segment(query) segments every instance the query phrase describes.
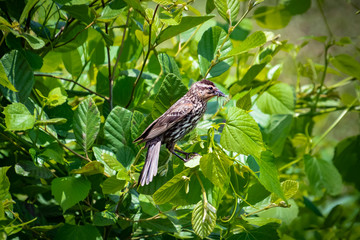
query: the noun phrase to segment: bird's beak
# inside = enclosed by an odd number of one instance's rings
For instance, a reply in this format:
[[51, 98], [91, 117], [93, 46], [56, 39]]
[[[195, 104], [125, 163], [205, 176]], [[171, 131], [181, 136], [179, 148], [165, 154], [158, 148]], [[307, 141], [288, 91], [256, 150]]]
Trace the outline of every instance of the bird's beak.
[[223, 93], [218, 89], [217, 89], [215, 93], [216, 96], [221, 97], [225, 97], [227, 96]]

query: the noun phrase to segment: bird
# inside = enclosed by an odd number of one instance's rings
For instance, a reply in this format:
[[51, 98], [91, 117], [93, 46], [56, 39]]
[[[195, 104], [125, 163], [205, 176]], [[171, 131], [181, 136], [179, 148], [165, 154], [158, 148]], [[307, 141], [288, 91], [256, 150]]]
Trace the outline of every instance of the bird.
[[[139, 137], [132, 142], [137, 143], [141, 143], [146, 142], [145, 147], [147, 148], [147, 152], [145, 162], [139, 178], [138, 185], [144, 186], [149, 184], [157, 174], [160, 149], [162, 144], [166, 144], [166, 148], [173, 154], [185, 162], [189, 161], [189, 156], [197, 153], [188, 153], [174, 148], [176, 143], [194, 128], [206, 111], [207, 102], [214, 97], [223, 97], [227, 96], [217, 88], [214, 83], [206, 79], [201, 79], [203, 80], [193, 83], [187, 93], [176, 102], [164, 113], [150, 124]], [[185, 155], [185, 158], [179, 155], [180, 154]]]

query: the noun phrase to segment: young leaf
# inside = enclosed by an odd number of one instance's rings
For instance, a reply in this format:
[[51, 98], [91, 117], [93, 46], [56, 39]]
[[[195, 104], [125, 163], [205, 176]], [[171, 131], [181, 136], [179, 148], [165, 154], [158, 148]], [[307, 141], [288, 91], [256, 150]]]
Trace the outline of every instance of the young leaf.
[[8, 130], [15, 131], [22, 131], [33, 128], [35, 121], [35, 117], [29, 111], [22, 103], [12, 103], [4, 108], [3, 114], [5, 115], [5, 123]]
[[272, 86], [263, 93], [258, 99], [256, 103], [262, 112], [269, 114], [292, 114], [294, 111], [295, 103], [293, 91], [291, 87], [287, 84], [283, 83], [279, 83]]
[[66, 102], [67, 98], [67, 94], [65, 90], [62, 88], [58, 87], [51, 90], [48, 95], [48, 102], [49, 106], [53, 107], [61, 105]]
[[[221, 56], [225, 56], [231, 50], [232, 46], [230, 39], [226, 40], [224, 45], [222, 46], [223, 43], [226, 38], [226, 33], [220, 26], [215, 26], [210, 28], [204, 32], [198, 45], [198, 56], [200, 67], [201, 76], [205, 76], [205, 74], [211, 65], [216, 56], [220, 51]], [[218, 76], [228, 70], [232, 64], [232, 58], [216, 64], [211, 70], [210, 75], [212, 77]], [[208, 40], [211, 39], [211, 41]]]
[[188, 90], [177, 76], [173, 74], [168, 74], [163, 81], [159, 91], [155, 99], [153, 107], [152, 115], [153, 119], [157, 118], [161, 115], [173, 104], [187, 92]]
[[333, 65], [342, 72], [351, 76], [353, 76], [357, 78], [358, 79], [360, 79], [360, 64], [357, 60], [350, 56], [345, 54], [340, 54], [330, 59], [331, 64]]
[[230, 151], [234, 151], [243, 154], [248, 155], [250, 154], [259, 158], [261, 153], [264, 149], [263, 145], [262, 136], [258, 126], [254, 119], [248, 114], [244, 110], [233, 107], [229, 109], [226, 123], [222, 133], [220, 143], [226, 150]]
[[92, 98], [88, 98], [81, 102], [76, 110], [74, 114], [74, 118], [73, 123], [74, 134], [78, 144], [82, 147], [85, 152], [91, 147], [95, 140], [100, 128], [100, 114], [95, 103]]
[[234, 22], [236, 20], [240, 7], [240, 1], [238, 0], [214, 0], [214, 3], [220, 15], [225, 21], [230, 22], [229, 20], [231, 20], [231, 22]]
[[191, 168], [188, 168], [176, 175], [162, 186], [154, 193], [153, 198], [156, 204], [160, 205], [168, 202], [176, 195], [185, 184], [186, 179], [185, 181], [184, 177], [188, 177], [189, 173], [191, 172]]
[[[297, 192], [299, 188], [299, 182], [292, 180], [286, 180], [282, 182], [281, 183], [281, 187], [284, 193], [285, 198], [288, 199], [289, 199], [294, 196]], [[277, 194], [272, 193], [271, 196], [271, 202], [274, 203], [278, 204], [278, 203], [283, 200], [276, 195]]]
[[205, 238], [214, 230], [216, 223], [216, 208], [211, 205], [210, 203], [206, 202], [203, 201], [205, 200], [200, 200], [196, 205], [194, 209], [193, 208], [192, 218], [191, 220], [193, 228], [196, 234], [201, 238]]
[[34, 77], [33, 72], [25, 57], [17, 50], [12, 50], [11, 52], [6, 54], [2, 57], [0, 61], [3, 66], [6, 75], [9, 81], [15, 88], [17, 91], [16, 93], [8, 88], [4, 88], [3, 86], [0, 86], [0, 89], [4, 96], [11, 102], [20, 102], [25, 103], [29, 96], [31, 92], [34, 82]]
[[311, 185], [317, 190], [321, 190], [323, 187], [327, 190], [330, 195], [334, 196], [340, 194], [343, 188], [342, 184], [342, 180], [341, 176], [338, 171], [333, 164], [327, 161], [322, 159], [318, 159], [309, 155], [304, 155], [305, 170], [306, 174], [309, 180]]
[[184, 16], [181, 21], [179, 25], [171, 26], [168, 27], [161, 32], [158, 37], [156, 41], [157, 46], [158, 45], [166, 40], [178, 35], [181, 33], [186, 31], [214, 17], [215, 16]]
[[54, 194], [55, 199], [60, 205], [64, 213], [68, 209], [76, 204], [81, 201], [85, 199], [89, 192], [91, 187], [91, 183], [86, 179], [82, 177], [78, 178], [71, 176], [68, 177], [56, 178], [52, 181], [51, 186], [51, 191], [53, 196]]

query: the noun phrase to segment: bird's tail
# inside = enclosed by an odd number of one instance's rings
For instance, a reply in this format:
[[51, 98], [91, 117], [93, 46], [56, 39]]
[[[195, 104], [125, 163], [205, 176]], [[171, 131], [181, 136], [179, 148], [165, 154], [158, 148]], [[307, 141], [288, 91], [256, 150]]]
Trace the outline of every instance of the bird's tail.
[[139, 184], [142, 186], [149, 184], [153, 179], [153, 177], [157, 175], [158, 165], [159, 156], [161, 144], [161, 139], [157, 138], [155, 138], [146, 143], [146, 145], [148, 148], [145, 163], [139, 178]]

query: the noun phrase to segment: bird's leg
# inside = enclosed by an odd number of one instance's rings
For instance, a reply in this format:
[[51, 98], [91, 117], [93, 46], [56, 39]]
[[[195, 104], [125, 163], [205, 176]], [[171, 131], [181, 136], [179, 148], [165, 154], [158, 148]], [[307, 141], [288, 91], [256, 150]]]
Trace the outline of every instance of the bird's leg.
[[169, 149], [170, 152], [185, 162], [189, 161], [189, 159], [185, 159], [179, 155], [173, 150], [175, 149]]

